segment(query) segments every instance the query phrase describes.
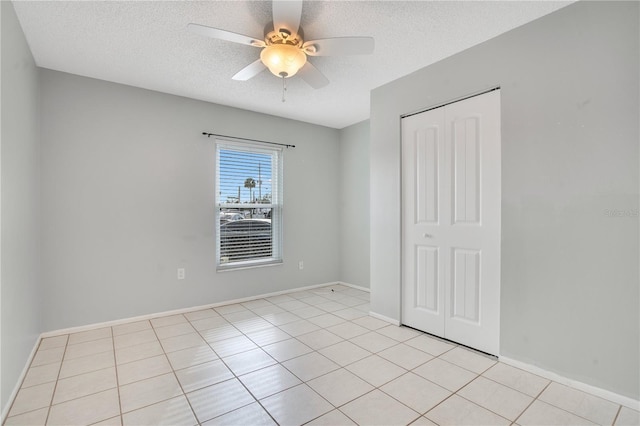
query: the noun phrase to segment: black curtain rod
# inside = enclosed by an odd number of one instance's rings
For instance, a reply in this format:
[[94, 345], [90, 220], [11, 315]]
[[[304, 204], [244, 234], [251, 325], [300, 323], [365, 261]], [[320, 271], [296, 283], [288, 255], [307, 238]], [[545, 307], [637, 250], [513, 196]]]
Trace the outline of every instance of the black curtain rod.
[[266, 141], [251, 139], [225, 135], [216, 134], [205, 132], [201, 133], [209, 138], [212, 136], [215, 136], [234, 139], [241, 141], [248, 141], [261, 143], [282, 146], [288, 148], [295, 148], [295, 145], [286, 144], [270, 142]]
[[486, 90], [477, 92], [457, 98], [448, 102], [434, 106], [414, 112], [402, 115], [401, 114], [401, 118], [405, 118], [442, 107], [448, 105], [465, 100], [471, 98], [501, 89], [499, 85]]

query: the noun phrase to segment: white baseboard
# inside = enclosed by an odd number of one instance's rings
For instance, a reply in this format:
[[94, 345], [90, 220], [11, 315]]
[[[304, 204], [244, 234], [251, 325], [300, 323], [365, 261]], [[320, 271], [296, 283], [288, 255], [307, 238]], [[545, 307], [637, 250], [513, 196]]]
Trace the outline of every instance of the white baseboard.
[[40, 337], [43, 338], [86, 331], [106, 327], [119, 325], [131, 322], [147, 320], [170, 315], [182, 314], [200, 310], [213, 308], [231, 304], [241, 303], [249, 301], [302, 291], [306, 291], [326, 286], [344, 284], [340, 282], [330, 282], [327, 283], [312, 285], [252, 296], [218, 302], [210, 304], [168, 311], [109, 321], [82, 326], [73, 327], [69, 328], [56, 330], [42, 333]]
[[3, 407], [0, 419], [0, 424], [4, 424], [5, 421], [11, 407], [18, 393], [26, 375], [39, 346], [42, 336], [37, 338], [33, 348], [17, 381], [9, 397], [5, 406]]
[[340, 282], [342, 281], [336, 283], [352, 288], [370, 293], [370, 288], [356, 285], [345, 282]]
[[388, 322], [393, 325], [400, 326], [400, 321], [394, 319], [377, 313], [370, 311], [369, 314], [372, 317]]
[[499, 361], [509, 365], [556, 382], [616, 403], [635, 410], [640, 411], [640, 401], [591, 385], [565, 377], [561, 375], [530, 364], [499, 355]]

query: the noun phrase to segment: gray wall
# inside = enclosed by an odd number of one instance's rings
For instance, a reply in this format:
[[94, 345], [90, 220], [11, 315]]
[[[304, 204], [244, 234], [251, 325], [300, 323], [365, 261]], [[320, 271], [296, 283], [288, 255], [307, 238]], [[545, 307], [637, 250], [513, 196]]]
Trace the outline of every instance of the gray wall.
[[369, 120], [345, 128], [340, 131], [340, 175], [339, 179], [340, 189], [340, 201], [335, 213], [331, 213], [328, 217], [335, 217], [340, 225], [340, 279], [344, 282], [364, 287], [369, 287], [369, 139]]
[[[331, 206], [338, 195], [339, 131], [328, 128], [48, 70], [41, 70], [42, 108], [42, 172], [43, 292], [47, 302], [43, 307], [44, 329], [51, 330], [211, 303], [339, 280], [338, 218], [331, 219]], [[284, 265], [217, 273], [215, 267], [214, 203], [215, 141], [200, 135], [203, 131], [291, 144], [297, 147], [285, 151], [284, 236]], [[178, 267], [186, 267], [186, 280], [178, 281], [175, 274]], [[304, 260], [304, 270], [298, 270], [298, 260]]]
[[2, 1], [0, 5], [1, 23], [1, 164], [1, 224], [0, 228], [1, 240], [0, 256], [1, 284], [1, 376], [0, 405], [3, 410], [40, 332], [39, 255], [39, 199], [40, 195], [39, 150], [38, 81], [35, 64], [10, 2]]
[[[372, 311], [400, 320], [400, 115], [435, 105], [497, 85], [502, 86], [502, 213], [501, 354], [636, 399], [640, 398], [639, 381], [640, 341], [638, 248], [639, 68], [639, 4], [635, 2], [579, 2], [382, 87], [372, 92], [371, 129], [371, 270]], [[612, 217], [605, 214], [614, 209], [630, 216]]]

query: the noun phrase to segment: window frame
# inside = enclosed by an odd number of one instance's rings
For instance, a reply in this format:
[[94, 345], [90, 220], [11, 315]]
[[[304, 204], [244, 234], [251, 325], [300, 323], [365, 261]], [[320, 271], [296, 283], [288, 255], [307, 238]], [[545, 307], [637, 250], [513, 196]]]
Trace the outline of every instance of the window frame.
[[[283, 157], [283, 148], [266, 145], [243, 139], [229, 139], [222, 137], [215, 137], [215, 190], [214, 195], [215, 213], [214, 217], [216, 237], [216, 271], [225, 271], [275, 265], [283, 264], [283, 190], [284, 186]], [[220, 219], [223, 209], [271, 209], [271, 256], [247, 260], [223, 261], [221, 254], [221, 240]], [[222, 201], [220, 156], [221, 150], [225, 150], [266, 155], [271, 156], [271, 203], [230, 203]]]

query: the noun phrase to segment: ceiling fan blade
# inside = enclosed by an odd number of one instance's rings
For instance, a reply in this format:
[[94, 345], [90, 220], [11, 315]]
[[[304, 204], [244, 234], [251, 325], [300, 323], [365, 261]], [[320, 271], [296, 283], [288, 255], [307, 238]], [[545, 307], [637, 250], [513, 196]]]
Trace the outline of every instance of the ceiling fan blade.
[[245, 81], [250, 79], [262, 72], [266, 67], [260, 59], [259, 59], [245, 67], [235, 74], [232, 78], [234, 80], [241, 81]]
[[265, 45], [264, 41], [259, 39], [244, 35], [216, 28], [206, 26], [198, 24], [190, 23], [187, 28], [192, 32], [207, 37], [228, 41], [258, 47], [264, 47]]
[[299, 70], [297, 74], [314, 89], [319, 89], [329, 84], [329, 80], [314, 66], [309, 62], [307, 61], [303, 67]]
[[373, 53], [375, 43], [373, 37], [339, 37], [337, 38], [331, 38], [308, 41], [303, 44], [303, 49], [306, 54], [310, 56], [330, 56], [361, 55]]
[[274, 30], [278, 31], [279, 29], [284, 28], [290, 31], [292, 35], [297, 34], [300, 24], [303, 0], [292, 0], [290, 1], [274, 0], [272, 5], [273, 13]]

